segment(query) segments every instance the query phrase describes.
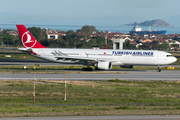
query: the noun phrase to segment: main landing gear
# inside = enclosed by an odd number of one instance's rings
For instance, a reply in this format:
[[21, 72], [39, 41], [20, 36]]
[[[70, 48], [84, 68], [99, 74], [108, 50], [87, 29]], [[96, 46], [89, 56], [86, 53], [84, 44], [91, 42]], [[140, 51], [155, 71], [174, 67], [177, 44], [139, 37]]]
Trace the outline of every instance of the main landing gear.
[[161, 66], [158, 66], [157, 72], [161, 72]]
[[94, 69], [90, 68], [82, 68], [82, 71], [92, 71]]
[[82, 68], [82, 71], [92, 71], [93, 69], [89, 66], [91, 65], [87, 64], [87, 68]]

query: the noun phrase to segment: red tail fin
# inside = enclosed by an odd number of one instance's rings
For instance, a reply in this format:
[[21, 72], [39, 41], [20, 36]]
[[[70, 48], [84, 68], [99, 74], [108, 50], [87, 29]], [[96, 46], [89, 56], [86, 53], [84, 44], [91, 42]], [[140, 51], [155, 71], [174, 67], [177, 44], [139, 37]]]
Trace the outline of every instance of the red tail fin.
[[45, 47], [38, 42], [26, 28], [24, 25], [16, 25], [21, 39], [23, 44], [24, 48], [47, 48]]

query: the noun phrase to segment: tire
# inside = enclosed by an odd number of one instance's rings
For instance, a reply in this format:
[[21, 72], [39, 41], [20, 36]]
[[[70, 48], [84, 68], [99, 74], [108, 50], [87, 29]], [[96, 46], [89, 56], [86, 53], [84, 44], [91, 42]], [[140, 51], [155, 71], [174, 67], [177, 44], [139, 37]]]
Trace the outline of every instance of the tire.
[[82, 71], [92, 71], [94, 69], [90, 68], [82, 68]]

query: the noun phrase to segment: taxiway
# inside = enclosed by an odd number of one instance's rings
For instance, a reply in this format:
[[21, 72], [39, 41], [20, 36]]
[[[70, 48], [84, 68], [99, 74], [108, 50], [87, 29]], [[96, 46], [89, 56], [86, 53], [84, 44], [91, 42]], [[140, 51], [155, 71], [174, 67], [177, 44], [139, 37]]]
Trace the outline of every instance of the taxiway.
[[70, 116], [54, 117], [23, 117], [7, 118], [1, 118], [1, 120], [178, 120], [180, 119], [180, 115], [161, 115], [163, 116], [159, 115], [138, 115], [136, 116]]
[[[132, 71], [130, 70], [125, 72], [128, 72], [124, 74], [98, 74], [98, 71], [97, 74], [92, 74], [91, 72], [84, 74], [67, 74], [67, 80], [108, 80], [112, 79], [129, 80], [180, 80], [180, 71], [172, 70], [165, 70], [161, 72], [157, 72], [154, 70], [134, 70]], [[3, 80], [30, 80], [34, 79], [34, 74], [0, 74], [0, 79]], [[36, 80], [65, 80], [65, 74], [36, 74], [35, 76]]]

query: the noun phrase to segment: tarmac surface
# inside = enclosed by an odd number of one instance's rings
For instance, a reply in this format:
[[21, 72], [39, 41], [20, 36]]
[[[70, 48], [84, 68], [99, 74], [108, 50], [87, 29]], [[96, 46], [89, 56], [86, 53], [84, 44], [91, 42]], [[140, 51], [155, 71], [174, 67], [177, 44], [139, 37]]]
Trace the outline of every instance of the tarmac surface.
[[48, 61], [42, 60], [33, 60], [19, 59], [0, 59], [0, 65], [3, 66], [18, 66], [16, 65], [21, 66], [28, 65], [32, 66], [35, 65], [39, 64], [37, 65], [50, 66], [72, 66], [70, 65], [76, 66], [76, 65], [80, 66], [80, 64], [63, 64], [55, 62]]
[[73, 64], [61, 64], [56, 62], [52, 62], [43, 60], [33, 60], [19, 59], [0, 59], [0, 65], [3, 66], [15, 66], [19, 65], [17, 66], [32, 65], [37, 65], [38, 63], [38, 65], [53, 66], [61, 66], [65, 65], [68, 66]]
[[163, 115], [165, 116], [155, 115], [150, 116], [142, 115], [139, 115], [135, 116], [71, 116], [55, 117], [23, 117], [7, 118], [0, 118], [2, 120], [180, 120], [180, 115]]
[[[108, 80], [112, 79], [129, 80], [180, 80], [180, 71], [174, 70], [165, 70], [161, 72], [157, 72], [154, 70], [131, 70], [127, 71], [124, 71], [127, 73], [123, 74], [98, 74], [98, 71], [97, 74], [92, 74], [91, 71], [87, 74], [67, 74], [67, 80]], [[0, 80], [30, 80], [34, 79], [34, 74], [0, 74]], [[35, 79], [38, 80], [65, 80], [65, 74], [35, 74]]]

